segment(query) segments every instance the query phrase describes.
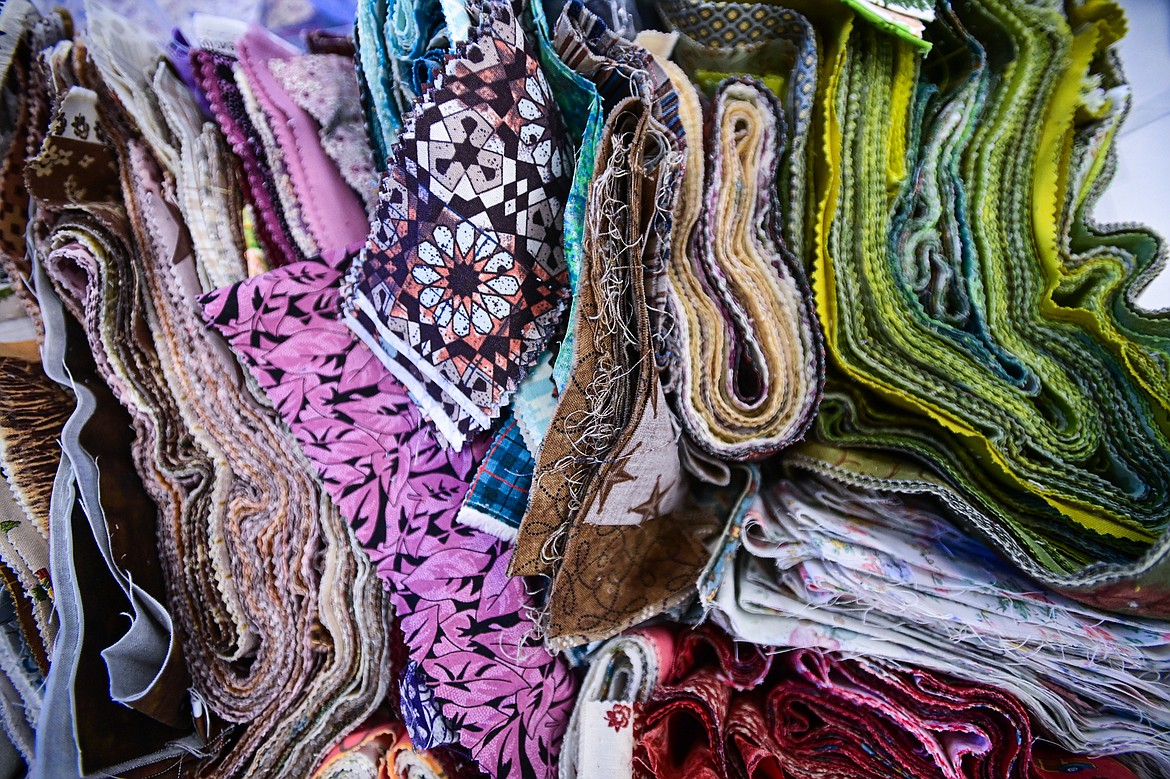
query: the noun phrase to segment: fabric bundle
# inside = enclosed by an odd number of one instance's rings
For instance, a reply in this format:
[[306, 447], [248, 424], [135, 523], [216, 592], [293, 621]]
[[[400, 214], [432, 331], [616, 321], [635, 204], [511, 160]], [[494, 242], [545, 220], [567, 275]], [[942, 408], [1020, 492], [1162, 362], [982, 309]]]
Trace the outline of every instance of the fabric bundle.
[[52, 484], [61, 458], [57, 444], [70, 410], [71, 398], [46, 376], [38, 361], [31, 362], [15, 357], [2, 357], [0, 361], [0, 457], [4, 458], [7, 490], [0, 490], [0, 505], [4, 506], [4, 518], [0, 525], [0, 558], [15, 610], [25, 625], [31, 620], [36, 630], [27, 631], [40, 670], [46, 670], [56, 628], [53, 617], [51, 588], [48, 577], [48, 549]]
[[[1163, 318], [1142, 313], [1132, 302], [1158, 252], [1156, 239], [1137, 230], [1100, 231], [1085, 220], [1108, 148], [1105, 138], [1125, 110], [1128, 97], [1109, 49], [1125, 26], [1114, 6], [1078, 5], [1066, 16], [1059, 4], [955, 4], [938, 17], [938, 44], [923, 61], [912, 50], [862, 25], [840, 24], [834, 40], [845, 50], [825, 88], [826, 142], [841, 151], [824, 159], [825, 188], [818, 201], [814, 279], [828, 346], [840, 370], [828, 386], [817, 438], [847, 449], [896, 451], [928, 466], [967, 518], [1027, 572], [1087, 603], [1165, 617], [1161, 571], [1166, 523], [1165, 341]], [[1010, 72], [997, 64], [1007, 51], [1020, 52]]]
[[[78, 405], [64, 435], [69, 480], [74, 483], [110, 578], [135, 615], [129, 633], [106, 646], [87, 649], [80, 636], [102, 638], [93, 620], [107, 617], [83, 596], [50, 673], [39, 739], [63, 738], [71, 716], [79, 745], [44, 758], [37, 770], [56, 776], [141, 763], [143, 743], [157, 745], [161, 762], [221, 749], [215, 765], [225, 774], [281, 775], [312, 764], [329, 746], [341, 722], [369, 711], [385, 693], [388, 677], [384, 647], [387, 621], [368, 563], [352, 555], [352, 542], [339, 516], [312, 484], [294, 475], [303, 467], [273, 415], [252, 397], [228, 352], [201, 327], [196, 300], [201, 291], [196, 263], [170, 182], [128, 119], [102, 106], [98, 91], [107, 89], [95, 69], [74, 70], [67, 48], [58, 48], [44, 65], [62, 91], [56, 125], [65, 133], [47, 135], [31, 165], [30, 190], [40, 209], [34, 229], [41, 299], [53, 290], [77, 324], [69, 324], [58, 303], [45, 343], [66, 359], [49, 373], [78, 393]], [[109, 672], [108, 696], [151, 717], [150, 727], [118, 717], [136, 736], [116, 744], [90, 704], [57, 696], [59, 674], [93, 674], [96, 685]], [[89, 429], [111, 414], [115, 396], [139, 429], [136, 438], [95, 439]], [[53, 582], [76, 591], [93, 580], [90, 570], [62, 570]], [[96, 359], [87, 385], [71, 354], [88, 345]], [[131, 454], [145, 490], [134, 498], [127, 457]], [[61, 163], [84, 153], [94, 164], [68, 171]], [[62, 492], [60, 511], [68, 527], [70, 508]], [[334, 604], [338, 590], [353, 594]]]
[[986, 546], [958, 532], [930, 506], [814, 481], [781, 482], [762, 491], [760, 501], [744, 517], [735, 574], [724, 581], [714, 603], [719, 619], [741, 636], [763, 643], [820, 648], [912, 663], [1010, 690], [1049, 731], [1062, 733], [1069, 748], [1081, 751], [1107, 750], [1110, 744], [1136, 740], [1154, 760], [1165, 760], [1165, 688], [1158, 679], [1165, 661], [1166, 623], [1101, 612], [1037, 587], [1006, 567]]
[[634, 716], [666, 676], [672, 663], [674, 638], [668, 628], [650, 627], [618, 636], [607, 642], [593, 654], [566, 732], [560, 760], [559, 776], [567, 778], [615, 776], [630, 772], [635, 744]]
[[[1034, 755], [1027, 711], [1009, 695], [979, 683], [962, 682], [947, 675], [860, 659], [844, 659], [816, 650], [798, 650], [771, 657], [746, 644], [736, 644], [718, 630], [704, 630], [668, 633], [654, 643], [665, 648], [657, 657], [667, 665], [647, 702], [631, 710], [611, 702], [606, 719], [632, 731], [636, 743], [632, 761], [606, 775], [713, 777], [824, 776], [1006, 777], [1038, 775], [1037, 765], [1081, 761], [1092, 769], [1095, 763], [1047, 745]], [[1122, 776], [1134, 775], [1116, 762], [1105, 759], [1098, 766]]]
[[1041, 779], [1066, 774], [1149, 779], [1170, 773], [1168, 557], [1170, 347], [1164, 317], [1135, 303], [1165, 261], [1162, 241], [1143, 227], [1093, 222], [1131, 95], [1116, 52], [1127, 22], [1114, 0], [791, 0], [778, 4], [713, 0], [475, 0], [272, 0], [262, 3], [71, 3], [67, 11], [11, 0], [0, 11], [0, 777], [122, 776], [617, 779], [632, 777]]
[[[787, 149], [785, 108], [766, 84], [737, 78], [721, 81], [715, 94], [709, 123], [704, 127], [695, 88], [680, 73], [673, 80], [680, 94], [680, 116], [689, 139], [684, 178], [673, 225], [670, 300], [677, 322], [676, 368], [680, 417], [696, 444], [715, 456], [734, 460], [761, 459], [803, 437], [819, 404], [824, 370], [821, 337], [802, 268], [784, 244], [780, 227], [784, 217], [776, 203], [777, 183], [789, 181], [783, 164], [804, 168], [803, 148]], [[712, 165], [704, 182], [704, 153], [697, 141], [709, 136]], [[813, 86], [815, 74], [794, 82], [797, 94]], [[803, 211], [798, 209], [790, 223], [803, 232]], [[807, 106], [796, 109], [807, 125]], [[796, 128], [803, 138], [806, 126]]]

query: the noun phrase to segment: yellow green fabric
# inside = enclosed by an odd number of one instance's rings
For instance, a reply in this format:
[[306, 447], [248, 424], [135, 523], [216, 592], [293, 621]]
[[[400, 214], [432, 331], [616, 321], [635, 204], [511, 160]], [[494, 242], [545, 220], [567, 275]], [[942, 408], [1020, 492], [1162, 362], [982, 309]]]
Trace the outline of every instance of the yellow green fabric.
[[[1093, 225], [1088, 215], [1107, 178], [1110, 145], [1128, 99], [1111, 49], [1126, 27], [1117, 5], [1101, 0], [1070, 6], [1051, 0], [1024, 4], [1005, 0], [942, 4], [925, 37], [933, 46], [925, 56], [912, 44], [846, 18], [828, 40], [818, 99], [814, 235], [811, 257], [814, 292], [830, 356], [829, 383], [814, 437], [824, 445], [900, 453], [926, 465], [984, 519], [983, 528], [1008, 553], [1051, 581], [1073, 586], [1107, 568], [1112, 582], [1146, 568], [1170, 524], [1170, 433], [1166, 319], [1140, 311], [1132, 301], [1155, 269], [1159, 239], [1133, 226], [1109, 232]], [[1170, 613], [1159, 598], [1138, 595], [1136, 609]]]

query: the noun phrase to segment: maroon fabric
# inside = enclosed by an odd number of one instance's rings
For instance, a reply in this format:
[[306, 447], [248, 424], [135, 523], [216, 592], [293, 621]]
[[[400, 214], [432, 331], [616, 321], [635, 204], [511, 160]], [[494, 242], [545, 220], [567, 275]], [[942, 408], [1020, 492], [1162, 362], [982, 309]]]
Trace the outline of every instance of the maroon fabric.
[[1137, 779], [1132, 772], [1116, 759], [1075, 756], [1046, 743], [1036, 743], [1027, 711], [1014, 697], [998, 689], [933, 672], [881, 662], [845, 658], [817, 650], [796, 650], [769, 656], [753, 645], [734, 642], [717, 628], [707, 625], [694, 630], [675, 628], [675, 657], [665, 678], [636, 716], [635, 777], [746, 777], [750, 779], [868, 779], [891, 776], [900, 779], [1050, 779], [1071, 774], [1104, 779]]
[[863, 660], [848, 660], [817, 651], [796, 650], [775, 661], [784, 675], [767, 694], [767, 715], [770, 732], [791, 775], [861, 779], [875, 776], [1004, 779], [1029, 776], [1032, 734], [1026, 712], [1018, 701], [997, 689], [952, 679], [922, 670], [909, 671]]
[[[756, 645], [732, 641], [722, 630], [708, 624], [692, 630], [679, 628], [676, 635], [674, 660], [665, 683], [660, 685], [639, 716], [634, 761], [636, 777], [723, 777], [744, 775], [748, 771], [762, 771], [751, 776], [782, 776], [768, 773], [766, 764], [775, 749], [767, 734], [763, 714], [755, 695], [747, 691], [758, 688], [768, 676], [772, 658]], [[746, 735], [755, 730], [755, 740]]]
[[772, 657], [756, 644], [733, 641], [721, 630], [710, 624], [704, 624], [692, 630], [683, 630], [676, 643], [671, 675], [675, 679], [682, 679], [698, 668], [712, 664], [718, 668], [726, 683], [738, 690], [755, 689], [768, 677]]
[[1105, 757], [1091, 758], [1075, 755], [1050, 744], [1036, 743], [1033, 748], [1033, 771], [1035, 779], [1063, 779], [1072, 775], [1079, 779], [1137, 779], [1135, 773], [1114, 758]]

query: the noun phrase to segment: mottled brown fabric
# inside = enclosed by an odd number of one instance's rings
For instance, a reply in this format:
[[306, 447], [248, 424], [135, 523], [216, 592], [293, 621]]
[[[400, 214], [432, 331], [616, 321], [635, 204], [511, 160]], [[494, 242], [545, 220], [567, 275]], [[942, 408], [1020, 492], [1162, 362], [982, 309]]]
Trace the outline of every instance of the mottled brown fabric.
[[548, 596], [546, 638], [552, 646], [560, 648], [605, 638], [671, 607], [693, 594], [695, 583], [709, 555], [701, 540], [716, 528], [715, 515], [691, 502], [679, 459], [677, 426], [664, 397], [653, 355], [648, 289], [653, 287], [665, 211], [672, 199], [680, 159], [669, 135], [653, 117], [646, 101], [631, 97], [618, 105], [608, 120], [598, 148], [597, 173], [589, 192], [573, 371], [540, 452], [530, 504], [519, 533], [511, 572], [552, 574], [553, 583]]
[[47, 543], [52, 485], [60, 460], [59, 440], [62, 427], [73, 409], [73, 398], [44, 374], [39, 364], [13, 358], [0, 358], [0, 457], [3, 461], [4, 474], [18, 502]]

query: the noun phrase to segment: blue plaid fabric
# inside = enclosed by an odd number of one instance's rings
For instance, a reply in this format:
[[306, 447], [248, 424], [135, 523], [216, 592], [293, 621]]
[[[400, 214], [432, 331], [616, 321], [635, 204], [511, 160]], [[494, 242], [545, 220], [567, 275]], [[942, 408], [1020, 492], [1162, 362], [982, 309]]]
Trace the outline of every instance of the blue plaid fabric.
[[461, 523], [476, 527], [506, 540], [513, 540], [526, 510], [535, 462], [525, 443], [514, 415], [509, 414], [493, 441], [471, 485], [457, 519]]

